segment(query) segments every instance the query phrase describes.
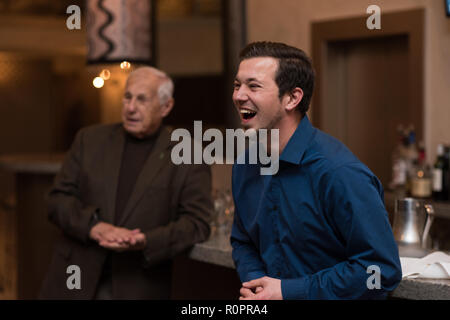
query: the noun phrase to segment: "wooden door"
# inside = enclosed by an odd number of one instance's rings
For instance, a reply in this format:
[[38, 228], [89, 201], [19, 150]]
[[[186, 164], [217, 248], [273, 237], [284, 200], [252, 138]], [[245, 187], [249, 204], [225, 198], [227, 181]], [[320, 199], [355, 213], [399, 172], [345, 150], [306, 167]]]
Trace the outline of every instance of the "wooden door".
[[399, 124], [407, 125], [413, 121], [413, 112], [410, 108], [409, 101], [408, 36], [394, 36], [362, 40], [332, 42], [328, 44], [326, 79], [322, 120], [323, 120], [322, 130], [334, 136], [346, 144], [356, 156], [370, 168], [380, 179], [384, 185], [388, 184], [391, 178], [391, 156], [397, 142], [397, 133], [396, 129]]
[[312, 57], [317, 76], [311, 112], [314, 125], [340, 139], [378, 176], [386, 188], [391, 178], [391, 155], [397, 140], [396, 126], [400, 124], [413, 124], [417, 133], [418, 140], [423, 139], [424, 115], [424, 31], [425, 11], [421, 8], [395, 12], [383, 13], [381, 29], [370, 30], [366, 26], [367, 16], [352, 17], [343, 19], [313, 22], [312, 27]]

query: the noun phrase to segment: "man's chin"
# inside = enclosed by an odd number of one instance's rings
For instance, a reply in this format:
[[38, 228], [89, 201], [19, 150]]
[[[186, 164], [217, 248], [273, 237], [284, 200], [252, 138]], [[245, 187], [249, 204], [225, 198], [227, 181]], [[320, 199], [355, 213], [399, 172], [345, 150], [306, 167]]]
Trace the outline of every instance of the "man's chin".
[[139, 136], [141, 131], [138, 126], [134, 125], [129, 125], [131, 124], [124, 123], [123, 126], [124, 130], [128, 133], [134, 136]]
[[242, 123], [242, 127], [244, 131], [246, 131], [250, 129], [252, 129], [257, 130], [261, 128], [258, 125], [254, 124]]
[[245, 131], [243, 132], [250, 133], [252, 131], [253, 131], [257, 132], [258, 130], [258, 129], [252, 126], [244, 126], [242, 129]]

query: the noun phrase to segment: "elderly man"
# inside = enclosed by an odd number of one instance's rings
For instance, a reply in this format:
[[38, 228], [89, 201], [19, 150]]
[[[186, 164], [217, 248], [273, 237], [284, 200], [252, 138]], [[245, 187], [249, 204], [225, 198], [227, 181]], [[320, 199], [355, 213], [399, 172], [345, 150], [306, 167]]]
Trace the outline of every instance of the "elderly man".
[[[164, 73], [152, 67], [143, 67], [135, 70], [128, 77], [123, 99], [122, 124], [98, 125], [83, 129], [78, 133], [49, 195], [49, 219], [63, 231], [63, 240], [57, 244], [51, 264], [40, 294], [40, 298], [75, 299], [166, 299], [170, 297], [171, 274], [171, 259], [194, 244], [208, 238], [210, 231], [209, 222], [213, 208], [211, 197], [211, 176], [209, 167], [202, 165], [174, 165], [170, 158], [172, 144], [168, 129], [162, 125], [163, 118], [167, 116], [174, 105], [172, 80]], [[66, 273], [70, 265], [79, 270], [80, 286], [71, 285], [71, 273]]]

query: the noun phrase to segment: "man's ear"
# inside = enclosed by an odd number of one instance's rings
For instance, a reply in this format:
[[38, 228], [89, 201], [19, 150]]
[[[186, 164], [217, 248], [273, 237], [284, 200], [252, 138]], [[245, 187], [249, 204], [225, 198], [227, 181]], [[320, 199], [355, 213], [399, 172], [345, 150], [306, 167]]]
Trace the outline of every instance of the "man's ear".
[[301, 101], [303, 97], [303, 91], [301, 88], [297, 87], [290, 92], [291, 93], [286, 94], [287, 103], [285, 107], [287, 112], [295, 109], [299, 104]]
[[167, 116], [171, 111], [174, 105], [174, 99], [172, 98], [170, 98], [165, 104], [161, 106], [162, 110], [162, 116], [163, 118]]

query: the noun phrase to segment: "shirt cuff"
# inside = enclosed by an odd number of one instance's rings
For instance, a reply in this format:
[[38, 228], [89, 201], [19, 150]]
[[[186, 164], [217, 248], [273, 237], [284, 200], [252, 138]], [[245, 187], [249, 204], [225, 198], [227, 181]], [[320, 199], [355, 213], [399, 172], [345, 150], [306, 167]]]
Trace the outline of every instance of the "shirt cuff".
[[247, 282], [256, 279], [266, 276], [266, 274], [262, 271], [253, 271], [248, 273], [247, 273], [242, 280], [242, 282]]
[[308, 298], [308, 289], [309, 279], [306, 277], [300, 277], [302, 278], [290, 279], [281, 279], [281, 286], [282, 296], [284, 300], [299, 300]]

